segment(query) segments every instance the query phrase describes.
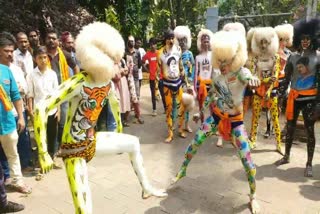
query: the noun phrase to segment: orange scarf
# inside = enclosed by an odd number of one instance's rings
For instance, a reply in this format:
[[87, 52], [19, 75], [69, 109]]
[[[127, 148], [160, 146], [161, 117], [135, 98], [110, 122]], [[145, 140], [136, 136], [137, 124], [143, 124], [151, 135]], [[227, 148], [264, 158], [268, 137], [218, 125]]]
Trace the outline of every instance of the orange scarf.
[[294, 100], [300, 95], [305, 95], [303, 96], [310, 95], [316, 95], [317, 93], [317, 89], [313, 88], [315, 89], [311, 89], [300, 91], [298, 91], [294, 89], [290, 89], [289, 95], [288, 96], [287, 103], [286, 114], [287, 120], [291, 120], [293, 119], [294, 109]]
[[240, 115], [231, 116], [227, 113], [222, 113], [220, 109], [215, 106], [214, 108], [213, 106], [213, 113], [214, 113], [221, 119], [218, 125], [218, 129], [220, 134], [225, 141], [231, 141], [231, 124], [232, 122], [243, 121], [243, 113], [239, 114]]
[[[69, 77], [69, 69], [67, 61], [64, 54], [63, 53], [63, 52], [58, 46], [57, 51], [58, 49], [59, 61], [59, 67], [60, 71], [61, 81], [62, 82], [66, 81]], [[47, 64], [50, 69], [52, 68], [51, 65], [50, 59], [49, 61], [48, 59], [48, 64]]]
[[12, 110], [13, 108], [12, 102], [10, 100], [6, 92], [2, 86], [1, 84], [0, 86], [0, 100], [3, 104], [5, 109], [7, 112]]
[[208, 85], [212, 83], [212, 80], [208, 79], [210, 80], [203, 80], [198, 76], [199, 85], [198, 96], [198, 100], [202, 99], [201, 98], [201, 97], [205, 99], [207, 97], [207, 93], [208, 94], [206, 85]]

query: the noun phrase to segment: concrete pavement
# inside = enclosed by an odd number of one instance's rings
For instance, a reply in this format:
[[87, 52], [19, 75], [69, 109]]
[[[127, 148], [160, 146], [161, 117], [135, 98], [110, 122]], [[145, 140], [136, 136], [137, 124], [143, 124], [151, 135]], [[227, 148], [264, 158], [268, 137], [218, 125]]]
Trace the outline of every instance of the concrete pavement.
[[[222, 149], [215, 147], [216, 137], [211, 137], [201, 148], [190, 164], [186, 177], [176, 184], [168, 191], [169, 196], [163, 199], [153, 198], [146, 200], [141, 200], [141, 189], [135, 174], [132, 169], [127, 154], [116, 155], [101, 157], [96, 157], [88, 164], [89, 178], [93, 201], [93, 213], [103, 214], [107, 213], [114, 214], [184, 214], [195, 213], [199, 214], [230, 213], [250, 213], [248, 206], [248, 198], [249, 189], [243, 168], [234, 148], [230, 145], [225, 145]], [[277, 168], [273, 163], [281, 157], [278, 153], [274, 152], [275, 146], [274, 138], [267, 140], [263, 139], [264, 126], [265, 122], [262, 116], [260, 130], [258, 138], [257, 147], [253, 152], [252, 157], [257, 167], [257, 196], [263, 213], [286, 213], [290, 214], [311, 213], [320, 213], [320, 165], [319, 148], [317, 147], [314, 158], [314, 178], [307, 178], [303, 176], [306, 159], [306, 144], [297, 142], [293, 147], [292, 152], [291, 163]], [[141, 141], [141, 148], [144, 159], [144, 165], [152, 184], [158, 187], [166, 188], [182, 163], [184, 156], [184, 151], [194, 135], [189, 133], [187, 139], [181, 139], [176, 135], [172, 144], [164, 144], [163, 142], [167, 134], [164, 114], [161, 102], [158, 102], [158, 116], [151, 117], [151, 103], [149, 85], [144, 85], [141, 92], [142, 96], [141, 101], [142, 113], [146, 124], [141, 125], [130, 123], [130, 127], [123, 129], [125, 133], [133, 134], [139, 137]], [[54, 214], [61, 213], [65, 214], [74, 213], [74, 209], [65, 171], [61, 170], [53, 170], [40, 181], [36, 181], [34, 177], [26, 177], [25, 182], [33, 187], [33, 193], [27, 196], [16, 193], [8, 193], [9, 199], [26, 204], [26, 209], [21, 214]], [[320, 141], [319, 122], [316, 126], [316, 141]], [[192, 129], [196, 130], [197, 124], [190, 122]], [[246, 121], [250, 120], [250, 113], [246, 117]], [[250, 129], [250, 123], [246, 123], [246, 127]]]

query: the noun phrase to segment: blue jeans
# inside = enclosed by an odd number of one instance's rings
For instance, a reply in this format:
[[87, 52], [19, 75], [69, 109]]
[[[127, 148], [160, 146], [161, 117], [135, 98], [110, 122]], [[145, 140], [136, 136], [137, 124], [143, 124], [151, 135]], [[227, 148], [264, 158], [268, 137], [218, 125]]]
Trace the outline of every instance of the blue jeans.
[[97, 124], [97, 131], [112, 131], [112, 132], [116, 130], [117, 126], [116, 122], [113, 116], [109, 102], [109, 100], [106, 105], [105, 105], [100, 113]]
[[[25, 112], [23, 112], [24, 117], [26, 126], [26, 128], [20, 133], [17, 146], [20, 159], [21, 168], [23, 169], [31, 165], [30, 164], [32, 154], [31, 145], [30, 136], [29, 132], [27, 128], [28, 123], [27, 118], [27, 113]], [[16, 116], [16, 121], [17, 123], [18, 119]]]
[[108, 100], [107, 107], [108, 105], [107, 110], [107, 118], [106, 122], [107, 128], [108, 131], [112, 131], [112, 132], [116, 130], [117, 126], [114, 116], [113, 116], [109, 102]]
[[5, 189], [4, 180], [5, 180], [4, 177], [4, 172], [2, 167], [0, 164], [0, 207], [2, 207], [6, 205], [7, 203], [7, 197]]

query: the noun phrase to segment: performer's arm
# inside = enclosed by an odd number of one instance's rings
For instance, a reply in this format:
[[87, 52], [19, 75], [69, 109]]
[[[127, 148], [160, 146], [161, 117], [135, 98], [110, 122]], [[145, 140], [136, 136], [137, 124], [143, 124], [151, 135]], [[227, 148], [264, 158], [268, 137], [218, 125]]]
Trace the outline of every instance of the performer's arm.
[[208, 94], [205, 100], [204, 105], [202, 109], [201, 114], [203, 114], [206, 109], [207, 109], [209, 105], [217, 100], [216, 91], [216, 89], [214, 85], [214, 79], [218, 76], [217, 73], [214, 72], [214, 69], [211, 73], [211, 78], [212, 82], [209, 92], [208, 90]]
[[242, 82], [244, 83], [242, 84], [248, 85], [254, 87], [258, 86], [260, 85], [260, 81], [257, 77], [252, 74], [250, 70], [244, 67], [242, 67], [238, 75], [238, 79]]
[[199, 68], [199, 63], [197, 59], [197, 58], [196, 56], [195, 62], [194, 77], [194, 90], [197, 94], [197, 89], [196, 91], [197, 87], [197, 81], [199, 70], [198, 72]]
[[161, 69], [162, 68], [161, 65], [162, 67], [161, 57], [162, 49], [158, 51], [157, 54], [157, 61], [156, 74], [156, 78], [159, 82]]
[[190, 52], [191, 56], [190, 55], [191, 62], [190, 60], [191, 65], [190, 70], [191, 74], [191, 78], [193, 79], [195, 75], [195, 60], [193, 55], [192, 52]]
[[113, 83], [111, 83], [112, 85], [112, 89], [109, 94], [108, 97], [109, 102], [109, 106], [111, 109], [112, 113], [117, 125], [117, 131], [118, 133], [122, 133], [123, 129], [121, 121], [120, 108], [119, 101], [117, 97], [115, 92], [115, 88]]
[[286, 92], [288, 88], [291, 81], [291, 80], [293, 73], [293, 69], [294, 71], [293, 66], [292, 59], [292, 55], [290, 55], [290, 57], [288, 59], [284, 70], [285, 74], [284, 80], [282, 82], [281, 87], [279, 87], [279, 93], [281, 94], [285, 94], [285, 90]]
[[62, 83], [54, 93], [46, 98], [42, 100], [35, 106], [34, 121], [35, 139], [37, 143], [38, 147], [39, 159], [42, 171], [45, 172], [49, 171], [51, 169], [52, 161], [47, 151], [47, 144], [46, 127], [48, 115], [49, 111], [59, 106], [63, 102], [70, 99], [76, 95], [80, 93], [81, 86], [85, 80], [85, 74], [80, 73]]
[[185, 84], [186, 82], [187, 87], [189, 87], [189, 83], [187, 75], [185, 75], [184, 67], [182, 61], [181, 57], [179, 60], [179, 66], [180, 76], [183, 81], [184, 79]]
[[318, 60], [317, 59], [318, 64], [316, 66], [316, 72], [315, 74], [316, 80], [317, 94], [315, 102], [314, 113], [314, 119], [316, 120], [320, 118], [320, 55], [319, 53], [317, 54]]

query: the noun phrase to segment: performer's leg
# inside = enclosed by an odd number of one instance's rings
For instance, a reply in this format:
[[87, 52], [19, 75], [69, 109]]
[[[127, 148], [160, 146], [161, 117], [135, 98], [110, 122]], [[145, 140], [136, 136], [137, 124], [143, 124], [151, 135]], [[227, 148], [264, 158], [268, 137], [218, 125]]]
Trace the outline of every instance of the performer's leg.
[[285, 148], [285, 154], [283, 158], [275, 162], [277, 163], [274, 164], [279, 165], [286, 164], [290, 162], [290, 154], [293, 140], [295, 131], [296, 129], [297, 118], [298, 118], [301, 107], [301, 105], [297, 102], [295, 102], [294, 105], [294, 110], [293, 119], [291, 120], [287, 120], [287, 126]]
[[148, 179], [143, 166], [143, 159], [140, 150], [140, 145], [139, 140], [136, 136], [126, 134], [111, 132], [97, 132], [96, 137], [97, 142], [96, 149], [96, 155], [103, 156], [107, 154], [114, 154], [126, 152], [129, 154], [130, 161], [142, 187], [143, 191], [142, 197], [147, 198], [153, 195], [159, 197], [163, 197], [167, 195], [164, 190], [160, 190], [153, 188]]
[[262, 107], [261, 108], [261, 104], [262, 98], [261, 97], [257, 95], [253, 95], [252, 118], [251, 132], [250, 137], [251, 144], [250, 146], [251, 148], [255, 148], [256, 146], [257, 134], [258, 124]]
[[311, 177], [313, 176], [312, 171], [312, 163], [315, 147], [315, 137], [314, 128], [315, 120], [312, 118], [313, 114], [313, 103], [311, 102], [307, 102], [302, 109], [303, 116], [304, 120], [304, 124], [307, 134], [307, 149], [308, 159], [306, 164], [305, 175], [307, 177]]
[[159, 81], [155, 80], [154, 79], [155, 83], [155, 96], [157, 101], [161, 100], [160, 99], [160, 94], [158, 84]]
[[183, 91], [182, 87], [180, 87], [176, 94], [175, 98], [177, 105], [178, 114], [179, 124], [179, 136], [183, 138], [187, 137], [186, 136], [183, 126], [185, 121], [185, 108], [183, 104], [182, 103], [182, 97]]
[[159, 80], [158, 82], [158, 86], [162, 101], [164, 110], [165, 112], [166, 110], [165, 96], [164, 89], [163, 80]]
[[192, 133], [192, 130], [189, 125], [190, 116], [190, 112], [186, 111], [188, 112], [185, 112], [185, 129], [187, 132]]
[[255, 176], [256, 174], [256, 168], [251, 158], [250, 149], [248, 142], [247, 134], [245, 130], [245, 128], [243, 124], [242, 124], [232, 129], [232, 134], [236, 140], [236, 145], [238, 149], [238, 153], [240, 157], [242, 163], [246, 172], [249, 184], [250, 192], [250, 200], [252, 211], [253, 213], [258, 212], [259, 208], [259, 206], [255, 198], [256, 188]]
[[173, 103], [172, 92], [168, 87], [164, 87], [164, 91], [166, 107], [166, 120], [168, 128], [168, 136], [165, 141], [165, 143], [170, 143], [173, 139], [173, 124], [172, 115]]
[[[199, 111], [201, 112], [203, 108], [204, 102], [206, 98], [207, 97], [202, 96], [204, 95], [199, 95], [201, 96], [198, 96], [199, 107]], [[201, 118], [199, 119], [201, 119], [201, 123], [205, 122], [204, 121], [204, 116], [205, 115], [201, 114]]]
[[214, 119], [213, 116], [209, 116], [197, 131], [194, 138], [187, 148], [185, 152], [185, 159], [182, 165], [173, 182], [175, 182], [187, 175], [186, 174], [186, 171], [189, 164], [191, 160], [196, 153], [198, 149], [206, 139], [208, 137], [216, 133], [218, 128], [218, 119]]
[[283, 155], [282, 149], [281, 134], [279, 119], [278, 106], [278, 98], [276, 97], [272, 97], [270, 101], [271, 103], [270, 114], [271, 112], [271, 118], [273, 123], [273, 127], [274, 127], [277, 144], [276, 151]]
[[70, 188], [72, 195], [75, 208], [76, 212], [76, 214], [91, 214], [92, 212], [92, 204], [91, 193], [88, 181], [88, 177], [86, 161], [82, 158], [68, 158], [64, 160]]

